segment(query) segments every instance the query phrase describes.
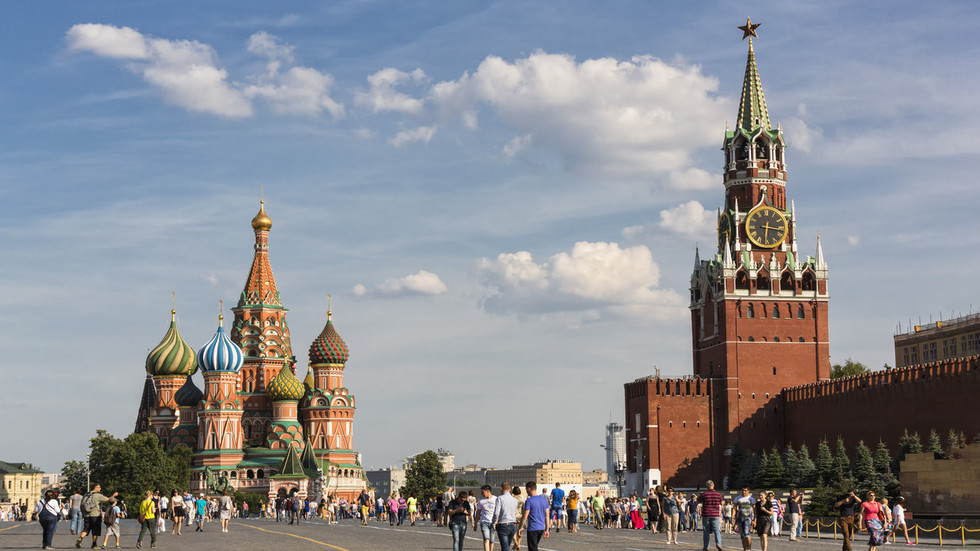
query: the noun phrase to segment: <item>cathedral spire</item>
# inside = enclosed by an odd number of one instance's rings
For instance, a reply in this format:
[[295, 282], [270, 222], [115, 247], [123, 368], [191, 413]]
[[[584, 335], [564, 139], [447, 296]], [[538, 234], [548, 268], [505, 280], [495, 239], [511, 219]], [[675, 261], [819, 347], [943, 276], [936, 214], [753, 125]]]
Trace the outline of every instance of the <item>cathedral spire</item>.
[[738, 116], [738, 125], [741, 130], [750, 135], [760, 128], [767, 131], [771, 129], [770, 121], [763, 90], [754, 53], [753, 42], [751, 36], [756, 36], [755, 29], [759, 24], [752, 25], [750, 18], [746, 24], [750, 31], [745, 31], [745, 27], [740, 27], [749, 37], [749, 47]]
[[819, 232], [817, 238], [816, 256], [815, 263], [815, 269], [819, 271], [822, 270], [826, 270], [827, 268], [826, 261], [825, 263]]
[[261, 200], [259, 213], [252, 220], [251, 224], [255, 233], [255, 251], [251, 268], [237, 307], [240, 308], [248, 306], [268, 306], [282, 308], [282, 305], [269, 259], [268, 252], [268, 238], [272, 223], [271, 219], [267, 216], [264, 210], [264, 201]]

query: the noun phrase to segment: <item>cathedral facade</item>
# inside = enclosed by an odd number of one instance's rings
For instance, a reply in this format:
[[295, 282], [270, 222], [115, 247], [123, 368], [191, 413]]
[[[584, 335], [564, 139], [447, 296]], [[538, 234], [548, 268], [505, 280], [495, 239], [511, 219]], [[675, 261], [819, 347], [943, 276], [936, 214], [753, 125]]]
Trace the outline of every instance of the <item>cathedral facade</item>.
[[[220, 314], [215, 335], [196, 352], [180, 337], [172, 309], [170, 326], [162, 341], [149, 354], [145, 363], [147, 378], [135, 430], [151, 430], [168, 449], [184, 446], [193, 451], [191, 490], [208, 491], [220, 487], [276, 496], [286, 494], [315, 498], [325, 494], [354, 499], [367, 484], [359, 455], [353, 448], [354, 397], [344, 385], [343, 374], [350, 352], [332, 322], [332, 313], [328, 308], [326, 324], [309, 349], [310, 364], [302, 383], [297, 377], [286, 314], [269, 260], [269, 235], [272, 224], [262, 205], [251, 223], [255, 238], [253, 262], [237, 305], [231, 309], [235, 316], [227, 333]], [[203, 378], [203, 391], [192, 379], [199, 370]]]

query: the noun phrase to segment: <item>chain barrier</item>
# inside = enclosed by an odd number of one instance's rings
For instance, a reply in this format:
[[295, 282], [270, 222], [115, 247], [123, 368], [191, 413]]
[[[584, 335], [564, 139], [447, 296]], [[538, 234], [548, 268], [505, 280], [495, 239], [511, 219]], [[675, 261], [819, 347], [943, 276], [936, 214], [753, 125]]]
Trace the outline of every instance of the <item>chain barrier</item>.
[[[974, 529], [969, 529], [962, 525], [956, 528], [950, 528], [942, 525], [942, 521], [937, 521], [936, 525], [931, 528], [926, 528], [916, 523], [908, 526], [909, 537], [915, 544], [919, 544], [920, 532], [924, 534], [936, 532], [940, 546], [949, 544], [943, 537], [944, 533], [954, 535], [958, 533], [961, 546], [966, 546], [967, 534], [980, 533], [980, 528]], [[806, 538], [824, 539], [824, 535], [820, 528], [831, 528], [833, 534], [831, 539], [837, 540], [839, 536], [838, 531], [839, 524], [835, 519], [825, 523], [820, 517], [815, 520], [801, 519], [804, 532]], [[898, 534], [897, 530], [891, 530], [888, 535], [894, 543]], [[783, 518], [781, 524], [786, 525], [792, 524]], [[814, 528], [815, 536], [811, 536], [811, 528]], [[855, 534], [859, 532], [855, 526]]]

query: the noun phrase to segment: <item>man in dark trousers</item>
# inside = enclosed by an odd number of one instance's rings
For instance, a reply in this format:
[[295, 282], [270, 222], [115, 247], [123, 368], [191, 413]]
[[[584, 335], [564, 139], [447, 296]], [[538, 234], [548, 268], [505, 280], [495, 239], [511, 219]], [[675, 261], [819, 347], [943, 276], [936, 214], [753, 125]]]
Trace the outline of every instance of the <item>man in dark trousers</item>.
[[851, 543], [855, 528], [855, 516], [857, 509], [861, 502], [852, 488], [847, 494], [842, 496], [834, 503], [839, 512], [839, 522], [843, 537], [842, 551], [851, 551]]

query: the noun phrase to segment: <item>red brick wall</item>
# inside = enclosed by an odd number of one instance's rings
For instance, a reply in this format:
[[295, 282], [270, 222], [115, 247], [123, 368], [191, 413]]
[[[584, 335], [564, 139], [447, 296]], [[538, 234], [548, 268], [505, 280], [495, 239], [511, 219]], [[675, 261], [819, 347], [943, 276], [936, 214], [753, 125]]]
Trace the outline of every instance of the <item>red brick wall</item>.
[[911, 432], [918, 432], [925, 446], [930, 429], [937, 429], [944, 440], [950, 428], [962, 431], [970, 438], [980, 429], [980, 408], [976, 404], [980, 391], [980, 356], [896, 369], [786, 389], [781, 400], [784, 404], [784, 440], [796, 446], [805, 442], [811, 447], [811, 454], [821, 439], [827, 439], [833, 448], [838, 435], [842, 436], [850, 452], [860, 439], [873, 448], [881, 438], [894, 452], [898, 447], [898, 439], [906, 428]]

